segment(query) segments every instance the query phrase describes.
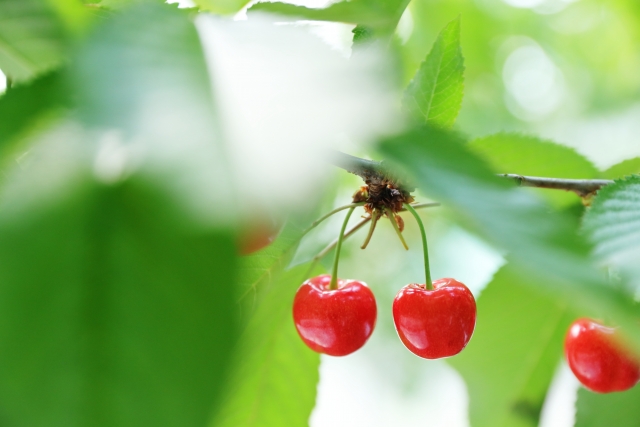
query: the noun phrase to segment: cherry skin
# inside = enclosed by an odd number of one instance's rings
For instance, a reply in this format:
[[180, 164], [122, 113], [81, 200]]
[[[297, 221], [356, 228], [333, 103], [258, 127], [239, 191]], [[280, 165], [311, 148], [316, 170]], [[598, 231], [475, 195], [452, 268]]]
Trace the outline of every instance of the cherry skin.
[[640, 379], [640, 360], [621, 344], [618, 329], [607, 327], [591, 319], [582, 318], [575, 321], [570, 327], [565, 338], [565, 354], [567, 362], [577, 379], [587, 388], [595, 392], [604, 393], [627, 390], [633, 387]]
[[416, 355], [428, 359], [435, 359], [452, 356], [459, 353], [467, 345], [474, 331], [476, 320], [476, 304], [473, 295], [465, 285], [451, 278], [443, 278], [433, 282], [433, 290], [427, 290], [425, 284], [410, 284], [402, 288], [395, 298], [393, 304], [393, 318], [398, 335], [405, 346]]
[[364, 282], [353, 280], [338, 279], [338, 289], [333, 290], [329, 289], [331, 279], [331, 275], [321, 275], [307, 280], [301, 285], [296, 294], [293, 305], [293, 317], [296, 328], [300, 336], [307, 346], [317, 352], [333, 356], [342, 356], [350, 354], [363, 346], [370, 336], [375, 326], [377, 314], [377, 309], [374, 295]]

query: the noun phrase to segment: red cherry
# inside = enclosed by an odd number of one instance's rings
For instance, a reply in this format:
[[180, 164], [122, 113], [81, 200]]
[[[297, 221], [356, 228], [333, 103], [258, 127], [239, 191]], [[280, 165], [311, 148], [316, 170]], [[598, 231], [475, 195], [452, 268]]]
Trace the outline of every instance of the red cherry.
[[620, 334], [617, 329], [604, 326], [591, 319], [583, 318], [577, 320], [570, 326], [565, 339], [565, 355], [568, 363], [574, 374], [585, 387], [595, 392], [604, 393], [627, 390], [633, 387], [640, 379], [640, 362], [621, 342]]
[[301, 285], [296, 294], [293, 305], [293, 317], [296, 328], [300, 336], [307, 346], [317, 352], [335, 356], [343, 356], [351, 353], [362, 347], [370, 336], [376, 323], [377, 309], [374, 295], [364, 282], [353, 280], [338, 279], [338, 289], [333, 290], [329, 289], [331, 275], [321, 275], [307, 280]]
[[263, 225], [251, 227], [247, 232], [244, 232], [240, 235], [238, 244], [240, 255], [248, 255], [262, 249], [272, 243], [277, 237], [280, 230], [275, 224], [270, 225]]
[[467, 345], [475, 328], [476, 316], [476, 304], [473, 295], [465, 285], [451, 278], [444, 278], [433, 282], [433, 290], [427, 290], [425, 284], [410, 284], [402, 288], [395, 298], [393, 304], [393, 314], [395, 326], [400, 339], [409, 350], [418, 356], [429, 359], [434, 359], [456, 355]]

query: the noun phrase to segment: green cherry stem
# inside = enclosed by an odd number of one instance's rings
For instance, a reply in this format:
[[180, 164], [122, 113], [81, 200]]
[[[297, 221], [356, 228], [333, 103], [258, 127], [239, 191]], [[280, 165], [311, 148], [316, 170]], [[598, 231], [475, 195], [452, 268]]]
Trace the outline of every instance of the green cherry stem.
[[406, 203], [404, 205], [407, 210], [413, 215], [417, 222], [419, 226], [421, 234], [422, 239], [424, 260], [425, 272], [426, 283], [425, 284], [427, 290], [433, 290], [433, 286], [430, 271], [428, 253], [428, 249], [425, 229], [423, 224], [418, 214], [412, 206]]
[[402, 244], [405, 249], [405, 250], [409, 250], [409, 248], [401, 232], [398, 227], [398, 225], [394, 217], [394, 213], [389, 209], [385, 209], [390, 220], [392, 225]]
[[341, 206], [329, 212], [313, 222], [308, 228], [303, 231], [301, 237], [305, 236], [309, 232], [316, 227], [325, 220], [334, 214], [346, 209], [352, 209], [359, 206], [362, 206], [366, 203], [363, 202], [359, 203], [355, 203]]
[[[323, 258], [332, 250], [336, 247], [339, 238], [335, 238], [332, 242], [327, 245], [324, 249], [311, 259], [310, 267], [306, 275], [308, 277], [313, 269], [319, 261]], [[346, 239], [357, 232], [361, 228], [369, 222], [373, 218], [370, 216], [365, 218], [351, 228], [350, 230], [345, 233], [343, 238]], [[427, 203], [421, 203], [411, 206], [415, 209], [436, 207], [440, 206], [440, 203], [434, 202]], [[405, 208], [399, 212], [405, 212], [408, 210]]]
[[367, 235], [365, 240], [361, 246], [361, 249], [365, 249], [368, 245], [374, 232], [379, 215], [378, 210], [374, 209], [371, 214], [371, 223], [368, 234]]
[[347, 213], [342, 226], [338, 239], [334, 261], [333, 266], [331, 280], [330, 284], [329, 289], [334, 290], [338, 288], [337, 282], [338, 272], [338, 268], [339, 260], [343, 239], [345, 232], [349, 219], [353, 212], [356, 206], [352, 206]]

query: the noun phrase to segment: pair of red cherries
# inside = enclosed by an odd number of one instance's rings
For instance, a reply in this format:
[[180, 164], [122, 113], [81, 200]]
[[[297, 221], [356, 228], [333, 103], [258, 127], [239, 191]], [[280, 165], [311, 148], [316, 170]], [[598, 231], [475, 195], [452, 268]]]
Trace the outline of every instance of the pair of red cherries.
[[[376, 322], [377, 308], [373, 292], [362, 281], [338, 279], [337, 289], [330, 289], [331, 275], [321, 275], [307, 280], [299, 288], [294, 299], [293, 310], [294, 323], [300, 336], [307, 346], [317, 352], [334, 356], [343, 356], [352, 353], [362, 347], [372, 334]], [[476, 316], [476, 304], [473, 295], [465, 285], [453, 279], [447, 278], [434, 281], [431, 291], [421, 284], [410, 284], [402, 288], [395, 298], [393, 304], [393, 316], [396, 329], [403, 344], [414, 354], [427, 359], [436, 359], [456, 355], [467, 345], [475, 328]]]

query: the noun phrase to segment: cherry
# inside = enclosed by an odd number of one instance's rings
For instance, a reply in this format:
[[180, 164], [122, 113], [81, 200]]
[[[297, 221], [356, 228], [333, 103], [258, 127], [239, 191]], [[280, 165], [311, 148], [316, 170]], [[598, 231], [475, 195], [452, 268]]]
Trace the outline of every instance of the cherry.
[[565, 340], [565, 356], [570, 367], [577, 379], [587, 388], [595, 392], [604, 393], [627, 390], [633, 387], [640, 379], [640, 360], [631, 353], [621, 342], [620, 334], [616, 328], [607, 327], [591, 319], [582, 318], [573, 322], [568, 331]]
[[256, 225], [249, 227], [248, 231], [241, 233], [238, 241], [239, 251], [241, 255], [248, 255], [264, 248], [272, 243], [277, 237], [280, 230], [280, 226], [275, 224], [268, 224], [270, 225], [262, 224]]
[[410, 284], [402, 288], [395, 298], [393, 304], [393, 314], [396, 330], [403, 344], [412, 352], [418, 356], [428, 359], [434, 359], [451, 356], [459, 353], [467, 345], [475, 328], [476, 316], [476, 305], [474, 297], [467, 287], [462, 283], [450, 278], [445, 278], [434, 281], [432, 290], [427, 289], [425, 284]]
[[331, 275], [321, 275], [307, 280], [301, 285], [296, 294], [293, 305], [293, 317], [296, 328], [300, 336], [307, 346], [317, 352], [335, 356], [342, 356], [350, 354], [363, 346], [370, 336], [376, 323], [377, 309], [374, 295], [365, 283], [359, 281], [339, 279], [337, 289], [330, 289]]

